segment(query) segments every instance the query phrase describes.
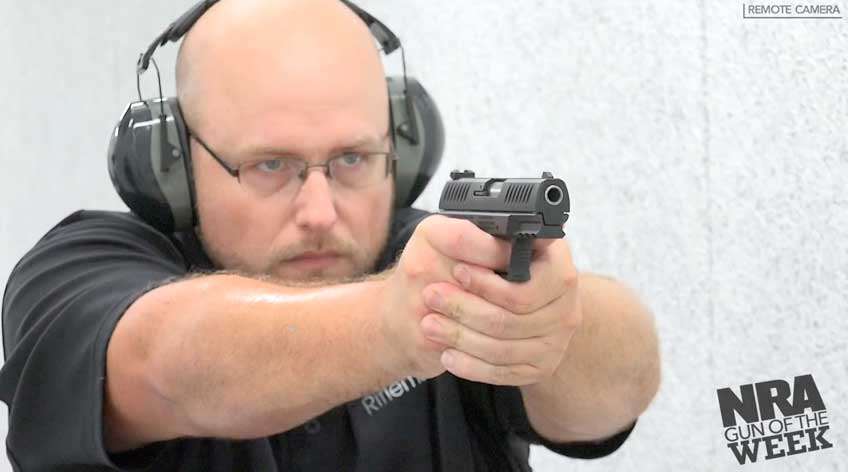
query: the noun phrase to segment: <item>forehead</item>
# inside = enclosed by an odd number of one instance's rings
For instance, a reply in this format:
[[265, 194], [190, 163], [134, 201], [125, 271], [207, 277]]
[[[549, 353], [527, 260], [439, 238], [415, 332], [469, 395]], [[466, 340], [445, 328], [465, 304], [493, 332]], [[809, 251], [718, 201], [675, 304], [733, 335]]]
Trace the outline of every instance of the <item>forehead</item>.
[[197, 90], [200, 95], [198, 114], [205, 132], [218, 136], [217, 141], [226, 141], [232, 146], [243, 148], [273, 145], [284, 145], [307, 153], [311, 148], [343, 146], [362, 140], [379, 141], [388, 129], [388, 93], [379, 55], [376, 51], [342, 45], [328, 49], [320, 44], [302, 45], [294, 50], [290, 48], [283, 50], [264, 44], [256, 47], [234, 44], [217, 51], [219, 60], [204, 65], [205, 73]]

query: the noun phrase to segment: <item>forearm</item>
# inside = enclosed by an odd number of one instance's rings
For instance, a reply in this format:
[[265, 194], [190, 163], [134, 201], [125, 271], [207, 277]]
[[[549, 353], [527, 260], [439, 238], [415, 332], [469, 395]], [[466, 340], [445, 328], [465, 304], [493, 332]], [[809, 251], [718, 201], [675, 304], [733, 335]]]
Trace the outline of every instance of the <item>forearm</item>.
[[399, 375], [380, 342], [378, 315], [382, 282], [378, 280], [319, 288], [290, 288], [238, 276], [218, 275], [187, 280], [162, 287], [148, 294], [143, 307], [125, 315], [125, 331], [135, 333], [136, 371], [142, 372], [147, 389], [154, 391], [178, 421], [170, 435], [181, 435], [249, 438], [269, 435], [290, 429], [333, 407], [389, 384]]
[[579, 281], [579, 291], [583, 315], [583, 322], [571, 339], [564, 357], [554, 375], [548, 380], [521, 388], [530, 423], [544, 437], [561, 442], [594, 440], [610, 436], [629, 424], [646, 409], [658, 388], [660, 376], [658, 344], [652, 316], [631, 291], [614, 281], [600, 277], [581, 275]]

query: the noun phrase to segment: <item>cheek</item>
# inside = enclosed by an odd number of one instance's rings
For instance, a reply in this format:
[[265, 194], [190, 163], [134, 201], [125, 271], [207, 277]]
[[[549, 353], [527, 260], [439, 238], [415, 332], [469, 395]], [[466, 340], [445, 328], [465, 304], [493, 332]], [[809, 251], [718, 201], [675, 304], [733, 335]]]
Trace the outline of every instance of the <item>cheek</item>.
[[197, 186], [198, 215], [205, 247], [213, 261], [222, 269], [241, 269], [256, 270], [270, 246], [275, 233], [271, 219], [258, 217], [256, 213], [262, 213], [242, 192], [237, 180], [225, 175], [216, 175], [211, 171], [201, 171], [197, 178]]
[[350, 207], [350, 216], [349, 220], [354, 239], [363, 250], [363, 258], [375, 259], [383, 248], [386, 238], [391, 215], [392, 203], [391, 186], [383, 189], [377, 189], [364, 195], [355, 207]]

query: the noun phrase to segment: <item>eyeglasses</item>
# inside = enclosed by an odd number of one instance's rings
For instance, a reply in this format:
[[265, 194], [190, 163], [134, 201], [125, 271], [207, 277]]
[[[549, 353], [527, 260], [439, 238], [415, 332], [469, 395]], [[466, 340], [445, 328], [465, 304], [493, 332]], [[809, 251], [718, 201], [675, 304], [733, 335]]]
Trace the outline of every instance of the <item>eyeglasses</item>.
[[280, 192], [291, 195], [296, 194], [311, 168], [322, 168], [330, 183], [347, 189], [360, 189], [377, 184], [393, 173], [397, 158], [395, 151], [385, 152], [370, 152], [348, 151], [330, 159], [322, 164], [311, 165], [303, 159], [286, 156], [276, 157], [249, 162], [234, 166], [229, 164], [221, 158], [201, 139], [194, 133], [189, 132], [189, 137], [195, 139], [231, 176], [236, 178], [242, 186], [257, 196], [264, 197]]

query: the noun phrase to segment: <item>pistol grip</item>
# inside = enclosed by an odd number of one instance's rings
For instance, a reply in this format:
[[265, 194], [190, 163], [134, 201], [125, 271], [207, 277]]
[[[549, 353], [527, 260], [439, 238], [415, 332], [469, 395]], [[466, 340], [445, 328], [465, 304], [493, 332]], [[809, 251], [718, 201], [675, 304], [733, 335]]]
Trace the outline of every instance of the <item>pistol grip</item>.
[[512, 282], [524, 282], [530, 280], [530, 271], [529, 269], [532, 257], [533, 243], [534, 238], [526, 235], [519, 234], [512, 238], [512, 245], [508, 271], [506, 279]]

